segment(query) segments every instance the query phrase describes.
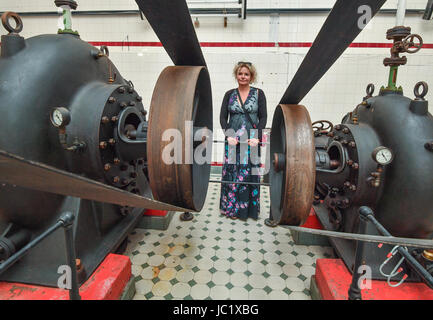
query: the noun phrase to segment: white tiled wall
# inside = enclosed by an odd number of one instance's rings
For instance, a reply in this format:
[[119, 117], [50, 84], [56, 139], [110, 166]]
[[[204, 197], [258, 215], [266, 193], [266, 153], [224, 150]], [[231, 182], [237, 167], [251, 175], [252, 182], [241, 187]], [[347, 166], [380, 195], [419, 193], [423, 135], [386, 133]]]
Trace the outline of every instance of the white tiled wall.
[[[233, 66], [238, 60], [251, 61], [256, 65], [259, 75], [257, 86], [264, 90], [268, 103], [268, 128], [271, 124], [272, 116], [275, 108], [309, 48], [204, 47], [203, 52], [209, 68], [212, 84], [214, 111], [214, 127], [219, 129], [219, 116], [220, 104], [225, 91], [236, 86], [232, 73]], [[389, 49], [349, 48], [302, 102], [309, 110], [312, 120], [327, 119], [337, 124], [345, 114], [357, 105], [365, 94], [365, 88], [368, 83], [373, 83], [378, 91], [381, 85], [387, 85], [388, 71], [382, 64], [384, 58], [390, 55]], [[200, 27], [195, 29], [200, 42], [313, 42], [327, 14], [281, 14], [280, 16], [249, 15], [246, 21], [233, 17], [228, 17], [228, 26], [224, 28], [222, 17], [199, 17]], [[165, 66], [172, 64], [162, 47], [110, 47], [110, 57], [125, 78], [133, 81], [136, 88], [142, 95], [144, 104], [149, 105], [154, 85], [159, 74]], [[117, 15], [113, 16], [73, 16], [73, 29], [79, 31], [82, 39], [86, 41], [159, 41], [146, 20], [142, 21], [138, 15]], [[405, 90], [407, 96], [412, 97], [414, 84], [422, 79], [433, 86], [433, 49], [425, 49], [414, 55], [408, 55], [408, 64], [400, 68], [398, 82]], [[386, 30], [395, 25], [395, 16], [388, 14], [378, 14], [354, 42], [388, 43], [385, 37]], [[248, 8], [331, 8], [335, 1], [329, 0], [248, 0]], [[24, 28], [21, 36], [28, 37], [57, 31], [57, 16], [23, 16]], [[56, 11], [53, 0], [0, 0], [0, 11], [28, 12], [33, 11]], [[78, 10], [136, 10], [137, 6], [134, 0], [78, 0]], [[420, 15], [411, 14], [406, 16], [405, 25], [412, 27], [412, 32], [422, 35], [425, 43], [433, 44], [433, 21], [422, 20]], [[407, 6], [411, 9], [424, 9], [428, 0], [407, 0]], [[396, 9], [397, 0], [388, 0], [384, 8]], [[217, 147], [212, 161], [221, 161], [221, 148]], [[433, 100], [431, 90], [426, 98]], [[0, 27], [0, 34], [6, 34], [5, 30]], [[190, 7], [205, 7], [197, 4]], [[216, 138], [222, 138], [217, 133]]]

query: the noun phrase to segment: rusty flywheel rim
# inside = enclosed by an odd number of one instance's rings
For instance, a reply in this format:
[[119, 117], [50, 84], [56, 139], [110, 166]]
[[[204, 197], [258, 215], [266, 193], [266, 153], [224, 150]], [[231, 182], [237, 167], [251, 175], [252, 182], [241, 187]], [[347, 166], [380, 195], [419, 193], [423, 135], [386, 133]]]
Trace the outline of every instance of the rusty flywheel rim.
[[270, 168], [271, 217], [276, 223], [286, 225], [300, 225], [304, 223], [310, 212], [314, 194], [315, 178], [314, 137], [309, 114], [305, 107], [300, 105], [286, 105], [282, 104], [276, 107], [273, 119], [270, 143], [270, 147], [271, 159], [274, 159], [273, 163]]
[[[210, 160], [202, 164], [196, 162], [194, 155], [195, 150], [187, 155], [185, 151], [185, 144], [195, 148], [198, 143], [193, 143], [193, 135], [197, 129], [204, 128], [212, 130], [212, 106], [210, 80], [207, 69], [201, 66], [171, 66], [163, 70], [155, 86], [151, 102], [148, 133], [147, 154], [149, 181], [154, 198], [159, 201], [172, 204], [195, 211], [200, 211], [204, 203], [208, 187], [210, 172]], [[163, 134], [168, 129], [173, 129], [181, 133], [182, 141], [180, 148], [182, 155], [181, 163], [166, 164], [163, 160], [163, 151], [170, 143], [174, 143], [173, 138], [169, 141], [163, 141]], [[211, 156], [212, 152], [212, 135], [211, 138], [205, 153]], [[186, 126], [186, 121], [193, 121], [193, 130], [187, 131]]]

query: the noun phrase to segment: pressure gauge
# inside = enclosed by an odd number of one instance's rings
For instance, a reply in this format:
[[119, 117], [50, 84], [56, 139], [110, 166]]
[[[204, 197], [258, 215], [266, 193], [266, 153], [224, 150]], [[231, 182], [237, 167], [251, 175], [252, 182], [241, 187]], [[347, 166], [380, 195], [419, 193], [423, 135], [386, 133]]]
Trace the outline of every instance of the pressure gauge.
[[71, 119], [69, 110], [63, 107], [57, 107], [59, 108], [54, 108], [52, 112], [51, 113], [50, 118], [51, 122], [55, 127], [60, 128], [64, 127], [69, 124], [69, 123]]
[[394, 156], [392, 152], [389, 148], [382, 146], [375, 149], [374, 150], [372, 154], [372, 157], [374, 161], [381, 165], [387, 165], [393, 161]]

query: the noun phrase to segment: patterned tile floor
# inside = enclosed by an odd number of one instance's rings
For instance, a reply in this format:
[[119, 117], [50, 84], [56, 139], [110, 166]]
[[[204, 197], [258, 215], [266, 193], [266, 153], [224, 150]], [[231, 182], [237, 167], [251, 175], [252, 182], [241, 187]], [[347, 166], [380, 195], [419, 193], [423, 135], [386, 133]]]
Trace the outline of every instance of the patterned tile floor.
[[167, 230], [150, 230], [136, 229], [131, 233], [125, 254], [132, 259], [132, 271], [136, 281], [136, 293], [133, 300], [162, 299], [190, 299], [199, 300], [214, 299], [249, 300], [279, 299], [290, 300], [311, 299], [309, 288], [311, 275], [315, 273], [315, 259], [332, 257], [332, 248], [328, 247], [295, 245], [289, 230], [280, 227], [270, 228], [264, 225], [264, 219], [268, 217], [270, 203], [268, 187], [261, 186], [261, 215], [257, 221], [250, 219], [246, 221], [228, 219], [219, 213], [220, 184], [210, 183], [204, 209], [199, 213], [195, 213], [192, 221], [184, 222], [179, 219], [180, 212], [175, 214]]

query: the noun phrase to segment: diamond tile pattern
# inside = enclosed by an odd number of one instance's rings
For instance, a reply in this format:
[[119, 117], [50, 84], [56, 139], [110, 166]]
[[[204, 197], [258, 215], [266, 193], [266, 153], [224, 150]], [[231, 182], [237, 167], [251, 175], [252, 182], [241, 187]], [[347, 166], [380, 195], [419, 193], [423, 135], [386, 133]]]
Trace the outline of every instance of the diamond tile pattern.
[[219, 213], [220, 184], [210, 183], [204, 209], [199, 213], [194, 213], [194, 220], [185, 222], [180, 220], [177, 212], [166, 231], [136, 229], [129, 235], [129, 242], [125, 253], [132, 259], [132, 271], [136, 281], [136, 289], [135, 300], [159, 299], [167, 300], [216, 299], [220, 300], [233, 299], [307, 300], [311, 298], [309, 289], [311, 276], [315, 273], [315, 259], [332, 257], [332, 248], [328, 247], [295, 245], [289, 230], [280, 227], [270, 228], [264, 225], [264, 219], [268, 217], [270, 201], [269, 196], [269, 187], [261, 186], [261, 214], [257, 221], [250, 219], [246, 221], [228, 219]]

